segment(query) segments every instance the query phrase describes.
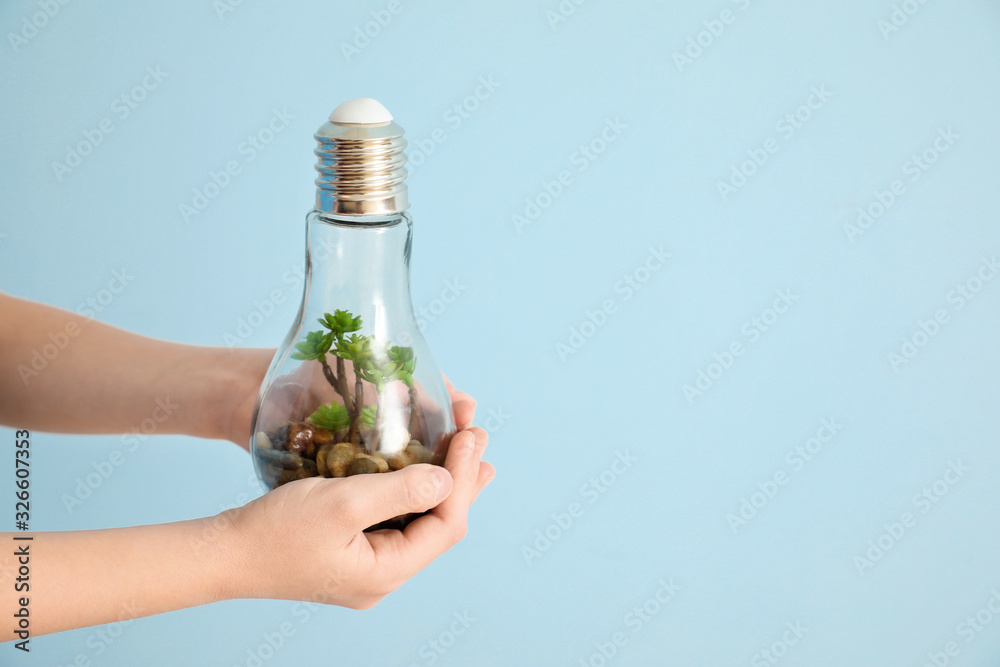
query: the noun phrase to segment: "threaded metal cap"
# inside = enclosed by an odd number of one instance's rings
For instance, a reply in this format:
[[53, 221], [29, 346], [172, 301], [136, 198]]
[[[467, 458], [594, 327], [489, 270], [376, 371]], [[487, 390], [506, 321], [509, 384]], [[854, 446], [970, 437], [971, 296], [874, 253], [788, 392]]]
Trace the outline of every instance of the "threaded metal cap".
[[318, 129], [314, 136], [318, 143], [315, 153], [318, 158], [316, 169], [319, 174], [317, 180], [316, 207], [318, 211], [351, 216], [383, 216], [405, 211], [409, 206], [407, 193], [404, 149], [407, 145], [402, 127], [395, 123], [386, 108], [371, 98], [361, 98], [340, 104], [330, 116], [330, 120]]

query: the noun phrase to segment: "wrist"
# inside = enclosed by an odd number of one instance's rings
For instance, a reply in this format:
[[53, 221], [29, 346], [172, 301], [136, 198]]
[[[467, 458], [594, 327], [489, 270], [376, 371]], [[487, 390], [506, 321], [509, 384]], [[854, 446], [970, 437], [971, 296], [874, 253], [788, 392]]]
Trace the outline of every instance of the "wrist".
[[211, 602], [255, 597], [255, 585], [258, 580], [255, 574], [253, 544], [238, 521], [241, 508], [224, 511], [216, 516], [196, 520], [191, 543], [197, 560], [203, 564], [209, 574]]
[[261, 386], [274, 355], [275, 350], [264, 348], [248, 348], [235, 350], [220, 350], [224, 357], [221, 363], [227, 367], [222, 371], [224, 387], [220, 391], [225, 400], [218, 414], [218, 423], [222, 431], [221, 437], [232, 441], [244, 448], [249, 448], [251, 420]]
[[186, 375], [192, 397], [188, 431], [190, 435], [210, 439], [230, 440], [245, 448], [249, 446], [250, 422], [258, 391], [273, 355], [273, 350], [256, 348], [232, 349], [209, 347], [201, 349], [201, 354], [193, 355], [190, 360], [196, 364]]

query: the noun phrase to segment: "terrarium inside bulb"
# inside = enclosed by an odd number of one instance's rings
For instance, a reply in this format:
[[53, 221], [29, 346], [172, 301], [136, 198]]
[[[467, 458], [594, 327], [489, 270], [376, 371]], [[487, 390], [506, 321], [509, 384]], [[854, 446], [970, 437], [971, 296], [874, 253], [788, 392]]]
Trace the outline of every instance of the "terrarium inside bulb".
[[[428, 415], [435, 406], [426, 405], [414, 376], [418, 361], [411, 347], [400, 346], [360, 332], [363, 326], [362, 318], [343, 309], [320, 317], [322, 328], [309, 332], [295, 347], [292, 359], [306, 362], [297, 372], [298, 378], [276, 384], [271, 411], [300, 412], [301, 418], [266, 420], [267, 414], [258, 415], [263, 428], [255, 434], [254, 447], [264, 482], [272, 488], [293, 480], [314, 476], [333, 477], [397, 470], [413, 463], [442, 463], [442, 455], [436, 448], [443, 442], [429, 443], [428, 417], [438, 421], [437, 410]], [[329, 386], [326, 390], [311, 386], [319, 376]], [[287, 393], [291, 400], [283, 402], [277, 397]]]

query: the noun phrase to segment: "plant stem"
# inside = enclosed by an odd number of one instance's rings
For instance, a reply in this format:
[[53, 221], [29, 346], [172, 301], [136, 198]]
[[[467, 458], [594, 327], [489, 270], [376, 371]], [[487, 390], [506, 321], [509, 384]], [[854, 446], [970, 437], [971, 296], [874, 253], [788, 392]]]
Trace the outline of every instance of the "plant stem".
[[349, 412], [353, 412], [355, 408], [354, 404], [351, 398], [347, 380], [345, 363], [343, 358], [336, 356], [337, 362], [338, 384], [338, 390], [345, 402], [345, 407]]
[[373, 423], [372, 439], [367, 449], [369, 454], [374, 454], [378, 447], [381, 435], [381, 427], [380, 423], [381, 419], [382, 401], [382, 392], [380, 387], [376, 386], [376, 411]]
[[324, 354], [324, 357], [320, 359], [325, 377], [334, 389], [339, 391], [339, 380], [328, 363]]
[[421, 442], [423, 443], [424, 435], [422, 410], [419, 402], [415, 384], [409, 385], [409, 397], [411, 412], [410, 417], [409, 430], [411, 439], [418, 439], [418, 435]]
[[360, 418], [363, 407], [363, 388], [361, 375], [357, 363], [352, 361], [355, 374], [355, 392], [354, 411], [351, 417], [351, 421], [348, 439], [352, 444], [358, 444], [360, 433]]
[[335, 374], [325, 356], [319, 360], [322, 365], [324, 374], [327, 380], [343, 399], [345, 408], [350, 414], [353, 410], [353, 403], [347, 385], [346, 376], [343, 359], [337, 356], [337, 362], [339, 374]]

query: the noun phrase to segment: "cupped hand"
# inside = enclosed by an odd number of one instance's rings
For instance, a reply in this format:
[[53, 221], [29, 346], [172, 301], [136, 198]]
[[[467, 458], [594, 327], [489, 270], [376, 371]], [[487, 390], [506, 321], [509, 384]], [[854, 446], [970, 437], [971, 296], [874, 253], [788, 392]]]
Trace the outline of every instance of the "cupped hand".
[[[480, 460], [489, 440], [485, 431], [476, 427], [460, 430], [452, 439], [444, 467], [427, 464], [412, 465], [398, 471], [339, 478], [309, 478], [285, 484], [246, 505], [223, 513], [237, 540], [232, 596], [310, 601], [367, 610], [467, 535], [468, 510], [482, 489], [494, 478], [494, 466]], [[363, 532], [366, 528], [402, 514], [427, 512], [401, 531], [392, 529]], [[466, 424], [474, 409], [472, 398], [453, 390], [453, 399]]]

